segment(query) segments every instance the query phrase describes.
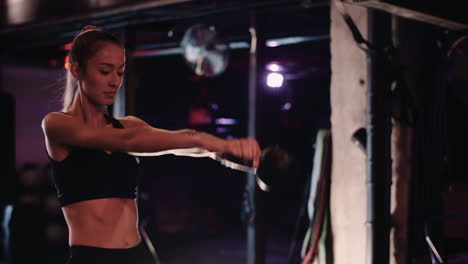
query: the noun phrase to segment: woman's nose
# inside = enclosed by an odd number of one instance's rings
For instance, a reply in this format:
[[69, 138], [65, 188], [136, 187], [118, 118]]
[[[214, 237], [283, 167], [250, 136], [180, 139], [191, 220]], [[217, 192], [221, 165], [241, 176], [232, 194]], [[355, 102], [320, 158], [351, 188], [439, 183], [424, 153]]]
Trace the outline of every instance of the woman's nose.
[[111, 79], [110, 81], [110, 85], [115, 88], [118, 88], [121, 82], [121, 78], [122, 79], [118, 74], [113, 74]]

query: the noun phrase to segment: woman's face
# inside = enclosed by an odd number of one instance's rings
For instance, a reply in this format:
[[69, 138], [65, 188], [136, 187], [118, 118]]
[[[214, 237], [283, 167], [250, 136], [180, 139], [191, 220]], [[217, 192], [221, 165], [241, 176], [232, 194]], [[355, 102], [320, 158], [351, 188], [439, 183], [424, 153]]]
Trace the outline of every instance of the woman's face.
[[82, 87], [83, 91], [91, 101], [93, 103], [97, 105], [108, 105], [113, 104], [115, 96], [122, 83], [125, 66], [125, 54], [124, 49], [113, 43], [103, 43], [101, 47], [94, 56], [88, 60], [82, 80]]

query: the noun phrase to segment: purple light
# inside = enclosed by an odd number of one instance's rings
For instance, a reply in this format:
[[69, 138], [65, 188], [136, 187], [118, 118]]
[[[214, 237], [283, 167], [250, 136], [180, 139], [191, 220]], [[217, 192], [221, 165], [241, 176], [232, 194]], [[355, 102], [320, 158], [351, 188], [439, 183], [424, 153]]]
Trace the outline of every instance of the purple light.
[[226, 133], [230, 131], [231, 130], [225, 127], [217, 127], [216, 129], [216, 133], [221, 134], [222, 134]]
[[215, 120], [216, 125], [233, 125], [237, 124], [237, 120], [236, 119], [228, 118], [219, 118]]
[[269, 73], [267, 77], [267, 85], [272, 88], [277, 88], [281, 87], [284, 79], [282, 74], [276, 73]]
[[292, 105], [290, 105], [292, 104], [288, 102], [286, 103], [282, 106], [282, 110], [290, 110]]

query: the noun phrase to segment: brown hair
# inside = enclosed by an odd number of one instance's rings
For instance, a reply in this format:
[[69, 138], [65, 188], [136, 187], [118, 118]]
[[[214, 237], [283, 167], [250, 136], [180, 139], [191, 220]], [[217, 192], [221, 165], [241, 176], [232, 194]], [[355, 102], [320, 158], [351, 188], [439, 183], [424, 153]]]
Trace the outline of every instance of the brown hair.
[[[83, 28], [73, 39], [72, 46], [69, 52], [69, 58], [70, 64], [77, 63], [82, 71], [85, 71], [87, 61], [97, 53], [97, 51], [101, 49], [104, 43], [113, 43], [123, 48], [121, 41], [111, 33], [107, 31], [94, 26], [88, 25]], [[74, 99], [76, 91], [78, 87], [78, 82], [71, 73], [70, 70], [67, 70], [66, 82], [63, 97], [63, 104], [62, 111], [66, 111], [72, 103]]]

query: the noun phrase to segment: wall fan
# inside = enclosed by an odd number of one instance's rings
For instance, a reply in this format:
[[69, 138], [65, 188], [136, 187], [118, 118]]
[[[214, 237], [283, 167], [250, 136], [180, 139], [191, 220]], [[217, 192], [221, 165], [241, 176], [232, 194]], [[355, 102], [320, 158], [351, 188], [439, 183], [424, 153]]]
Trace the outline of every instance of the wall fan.
[[209, 26], [202, 24], [197, 24], [187, 29], [181, 42], [181, 46], [183, 54], [188, 65], [194, 72], [198, 76], [212, 77], [223, 73], [227, 66], [229, 57], [229, 46], [220, 40], [213, 26]]

